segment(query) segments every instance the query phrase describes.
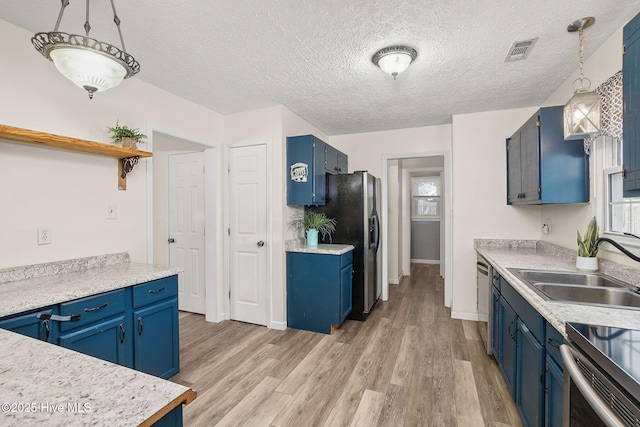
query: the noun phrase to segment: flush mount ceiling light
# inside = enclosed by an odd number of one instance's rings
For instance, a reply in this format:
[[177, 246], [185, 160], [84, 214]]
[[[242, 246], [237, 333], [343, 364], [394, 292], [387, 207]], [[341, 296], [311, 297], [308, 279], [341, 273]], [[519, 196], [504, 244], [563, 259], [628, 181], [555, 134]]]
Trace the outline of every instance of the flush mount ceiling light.
[[100, 92], [114, 87], [120, 84], [122, 80], [131, 77], [140, 71], [140, 65], [132, 56], [125, 52], [125, 47], [120, 26], [120, 20], [116, 12], [113, 0], [111, 2], [114, 18], [122, 46], [122, 50], [110, 44], [88, 37], [91, 27], [89, 21], [89, 0], [86, 1], [86, 20], [84, 24], [85, 36], [70, 34], [58, 31], [65, 9], [69, 4], [69, 0], [61, 0], [61, 7], [54, 30], [50, 32], [40, 32], [35, 34], [31, 40], [35, 48], [46, 58], [52, 61], [60, 73], [88, 92], [90, 100], [95, 92]]
[[404, 71], [417, 56], [417, 51], [410, 47], [402, 46], [386, 47], [378, 52], [372, 57], [372, 62], [379, 67], [385, 72], [393, 76], [395, 81], [398, 74]]
[[587, 17], [575, 21], [568, 26], [567, 32], [578, 32], [579, 36], [579, 60], [580, 76], [573, 83], [579, 82], [579, 86], [575, 91], [574, 95], [566, 104], [564, 108], [564, 136], [566, 140], [583, 139], [594, 135], [599, 132], [600, 128], [601, 105], [600, 101], [600, 97], [597, 93], [589, 91], [591, 81], [583, 76], [583, 31], [595, 23], [595, 18], [591, 17]]

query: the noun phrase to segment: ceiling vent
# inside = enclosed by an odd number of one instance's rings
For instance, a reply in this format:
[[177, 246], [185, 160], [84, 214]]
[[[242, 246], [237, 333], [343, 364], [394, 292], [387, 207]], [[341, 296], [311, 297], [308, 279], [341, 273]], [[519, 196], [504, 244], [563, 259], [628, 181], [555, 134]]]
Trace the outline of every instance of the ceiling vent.
[[509, 62], [526, 59], [536, 42], [537, 42], [538, 38], [514, 42], [510, 49], [508, 54], [504, 62]]

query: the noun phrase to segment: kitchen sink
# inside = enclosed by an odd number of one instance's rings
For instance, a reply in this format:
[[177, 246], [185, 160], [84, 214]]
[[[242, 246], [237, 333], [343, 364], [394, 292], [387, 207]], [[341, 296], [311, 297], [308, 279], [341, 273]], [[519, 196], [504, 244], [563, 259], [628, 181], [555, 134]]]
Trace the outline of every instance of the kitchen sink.
[[521, 279], [531, 284], [540, 283], [549, 283], [588, 286], [593, 287], [605, 287], [628, 288], [627, 284], [611, 277], [597, 273], [580, 272], [558, 271], [518, 269], [508, 269]]
[[587, 304], [592, 304], [635, 308], [640, 308], [640, 294], [625, 288], [617, 288], [597, 287], [556, 284], [546, 283], [537, 283], [533, 286], [552, 300], [556, 300]]
[[510, 268], [510, 272], [520, 279], [545, 300], [560, 301], [581, 304], [599, 305], [622, 308], [640, 309], [640, 289], [612, 277], [600, 273], [582, 272], [541, 270]]

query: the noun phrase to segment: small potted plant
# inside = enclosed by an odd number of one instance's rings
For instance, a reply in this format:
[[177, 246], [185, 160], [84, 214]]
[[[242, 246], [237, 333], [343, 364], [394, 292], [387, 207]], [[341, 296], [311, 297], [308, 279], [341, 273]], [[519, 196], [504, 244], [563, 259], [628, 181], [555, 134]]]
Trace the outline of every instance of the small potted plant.
[[578, 270], [589, 271], [596, 271], [598, 268], [598, 262], [597, 257], [598, 248], [596, 243], [599, 237], [599, 231], [596, 219], [594, 216], [589, 223], [583, 235], [581, 236], [579, 231], [577, 231], [577, 237], [578, 249], [576, 263], [576, 267]]
[[108, 131], [112, 139], [113, 143], [117, 145], [121, 145], [126, 148], [137, 149], [137, 143], [141, 143], [145, 142], [146, 135], [142, 133], [136, 127], [135, 129], [124, 126], [119, 125], [119, 122], [117, 121], [114, 127], [108, 127]]
[[304, 229], [308, 247], [318, 247], [318, 234], [319, 232], [324, 240], [327, 236], [331, 242], [331, 233], [335, 232], [336, 220], [328, 218], [325, 213], [317, 213], [311, 210], [309, 210], [303, 213], [300, 213], [294, 216], [289, 224], [289, 228], [300, 229]]

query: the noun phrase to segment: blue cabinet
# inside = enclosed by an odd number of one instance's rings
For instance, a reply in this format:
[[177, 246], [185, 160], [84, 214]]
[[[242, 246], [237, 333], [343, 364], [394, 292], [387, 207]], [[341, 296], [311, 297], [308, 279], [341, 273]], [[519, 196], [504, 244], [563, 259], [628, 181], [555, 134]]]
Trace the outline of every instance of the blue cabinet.
[[640, 197], [640, 75], [640, 31], [640, 15], [636, 15], [624, 28], [623, 33], [624, 52], [623, 59], [623, 132], [624, 136], [623, 149], [623, 167], [624, 171], [623, 192], [623, 197]]
[[521, 319], [518, 319], [517, 354], [516, 399], [516, 404], [523, 420], [526, 426], [543, 426], [544, 417], [544, 378], [543, 374], [545, 370], [545, 350]]
[[500, 321], [499, 336], [500, 343], [499, 346], [499, 357], [498, 362], [513, 399], [515, 397], [516, 363], [517, 340], [516, 342], [517, 320], [515, 312], [503, 297], [500, 297], [499, 304], [499, 317]]
[[[492, 323], [492, 349], [506, 383], [512, 395], [524, 424], [529, 427], [546, 425], [555, 427], [558, 419], [562, 420], [562, 368], [552, 359], [554, 366], [549, 366], [549, 355], [560, 356], [557, 348], [562, 342], [563, 338], [503, 277], [499, 276], [492, 289], [491, 319]], [[544, 340], [549, 335], [549, 342]]]
[[353, 251], [341, 255], [297, 252], [287, 252], [286, 260], [287, 264], [287, 326], [294, 328], [324, 333], [331, 333], [333, 327], [338, 327], [352, 310], [352, 283]]
[[50, 320], [42, 320], [37, 317], [39, 313], [58, 314], [57, 307], [47, 307], [41, 309], [4, 318], [0, 321], [0, 328], [14, 332], [37, 339], [53, 343], [57, 343], [57, 330]]
[[117, 364], [129, 366], [129, 354], [128, 349], [125, 343], [126, 335], [125, 324], [126, 322], [124, 314], [105, 321], [100, 321], [86, 327], [82, 327], [60, 336], [59, 341], [60, 346], [89, 355]]
[[506, 141], [507, 160], [507, 203], [512, 205], [533, 204], [585, 203], [589, 201], [589, 171], [588, 156], [584, 153], [583, 140], [575, 140], [565, 141], [563, 131], [563, 106], [541, 108]]
[[160, 279], [133, 287], [133, 294], [134, 348], [134, 369], [167, 379], [179, 372], [179, 342], [178, 307], [177, 294], [178, 288], [177, 275], [168, 278]]
[[316, 205], [321, 206], [325, 205], [326, 187], [326, 173], [333, 174], [347, 173], [348, 159], [346, 155], [313, 135], [287, 137], [287, 204], [302, 206]]

